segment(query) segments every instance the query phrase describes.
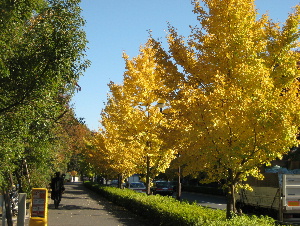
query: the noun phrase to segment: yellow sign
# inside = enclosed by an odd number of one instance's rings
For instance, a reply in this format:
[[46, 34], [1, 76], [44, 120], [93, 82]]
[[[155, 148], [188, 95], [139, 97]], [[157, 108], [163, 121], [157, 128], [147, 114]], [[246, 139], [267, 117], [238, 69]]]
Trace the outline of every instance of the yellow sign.
[[31, 209], [30, 214], [30, 218], [29, 225], [32, 226], [47, 226], [48, 208], [48, 190], [45, 188], [33, 188], [32, 190]]

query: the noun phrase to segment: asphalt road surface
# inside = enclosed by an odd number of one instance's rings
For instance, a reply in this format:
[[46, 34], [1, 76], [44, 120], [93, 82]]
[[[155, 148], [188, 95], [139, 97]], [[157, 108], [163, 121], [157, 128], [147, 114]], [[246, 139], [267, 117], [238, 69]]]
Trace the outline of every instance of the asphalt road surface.
[[182, 192], [182, 200], [187, 200], [190, 202], [195, 202], [199, 205], [205, 206], [216, 209], [226, 209], [226, 197], [224, 196], [217, 196], [205, 194], [196, 193]]

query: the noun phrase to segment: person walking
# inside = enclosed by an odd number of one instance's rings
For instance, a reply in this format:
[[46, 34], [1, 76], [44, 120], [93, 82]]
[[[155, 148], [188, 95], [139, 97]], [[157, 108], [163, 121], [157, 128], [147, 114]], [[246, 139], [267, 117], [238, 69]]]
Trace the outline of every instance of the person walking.
[[51, 199], [55, 201], [54, 202], [55, 209], [57, 209], [61, 200], [62, 196], [62, 192], [63, 193], [65, 189], [63, 179], [64, 178], [60, 177], [60, 172], [56, 172], [54, 178], [52, 178], [51, 183]]

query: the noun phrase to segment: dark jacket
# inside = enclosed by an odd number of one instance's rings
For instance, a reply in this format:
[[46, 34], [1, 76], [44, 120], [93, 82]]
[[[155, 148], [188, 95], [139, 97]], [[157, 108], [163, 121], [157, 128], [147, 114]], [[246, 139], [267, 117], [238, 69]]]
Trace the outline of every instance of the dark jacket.
[[64, 182], [62, 177], [57, 176], [53, 178], [51, 182], [51, 199], [54, 199], [54, 196], [57, 195], [59, 196], [59, 199], [61, 199], [61, 195], [64, 190], [65, 190], [64, 186]]

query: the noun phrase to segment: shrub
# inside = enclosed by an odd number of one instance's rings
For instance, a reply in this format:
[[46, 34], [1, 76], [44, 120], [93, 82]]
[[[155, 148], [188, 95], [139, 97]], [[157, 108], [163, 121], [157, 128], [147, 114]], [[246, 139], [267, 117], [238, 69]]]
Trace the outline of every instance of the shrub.
[[275, 225], [275, 220], [269, 217], [260, 216], [262, 217], [244, 215], [240, 216], [236, 216], [229, 220], [226, 218], [226, 214], [224, 210], [217, 210], [200, 206], [195, 203], [191, 204], [187, 202], [180, 202], [173, 198], [172, 197], [156, 195], [147, 196], [146, 194], [140, 193], [127, 189], [122, 189], [98, 185], [90, 182], [86, 182], [85, 186], [94, 191], [95, 191], [109, 200], [118, 205], [122, 206], [131, 211], [151, 221], [153, 225], [162, 225], [167, 226], [171, 225], [184, 226], [195, 226], [200, 225], [213, 226], [217, 226], [221, 225], [230, 226], [244, 225], [251, 226], [257, 225], [262, 226]]

